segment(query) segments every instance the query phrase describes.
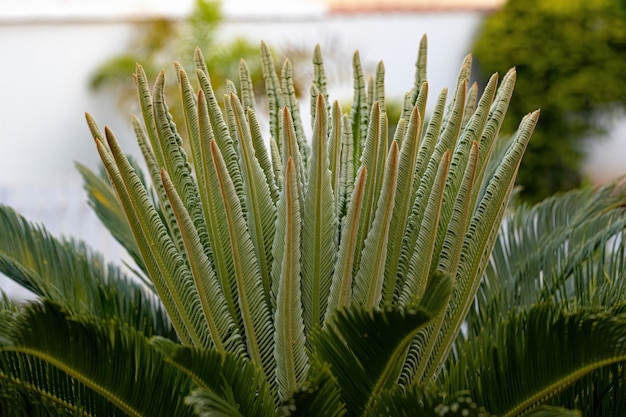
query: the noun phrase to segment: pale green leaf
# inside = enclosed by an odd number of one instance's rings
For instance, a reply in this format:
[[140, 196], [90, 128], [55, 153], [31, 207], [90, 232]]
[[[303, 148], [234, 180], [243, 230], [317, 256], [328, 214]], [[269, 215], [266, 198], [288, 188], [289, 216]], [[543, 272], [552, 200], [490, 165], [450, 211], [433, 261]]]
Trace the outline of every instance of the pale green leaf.
[[274, 342], [276, 363], [276, 377], [279, 399], [284, 400], [290, 395], [304, 382], [308, 368], [308, 358], [305, 337], [305, 327], [303, 315], [303, 303], [301, 291], [301, 259], [302, 253], [300, 245], [302, 220], [300, 214], [297, 177], [293, 160], [289, 159], [286, 169], [284, 189], [279, 202], [284, 213], [284, 233], [276, 237], [284, 241], [282, 262], [278, 284], [276, 302]]
[[210, 148], [212, 161], [207, 170], [215, 189], [219, 194], [219, 208], [222, 212], [228, 234], [228, 241], [222, 243], [229, 246], [232, 258], [234, 279], [236, 283], [238, 301], [245, 334], [246, 345], [248, 349], [248, 354], [255, 364], [263, 369], [268, 378], [274, 373], [275, 365], [272, 355], [272, 323], [268, 306], [263, 290], [263, 284], [258, 262], [246, 223], [241, 206], [224, 160], [215, 141], [210, 141]]
[[303, 211], [302, 248], [302, 293], [305, 325], [307, 333], [317, 326], [321, 324], [326, 311], [334, 266], [336, 245], [335, 240], [336, 223], [331, 173], [329, 165], [328, 144], [328, 120], [327, 107], [321, 93], [317, 100], [315, 123], [313, 133], [312, 151]]
[[231, 93], [230, 98], [230, 105], [233, 111], [236, 137], [239, 143], [240, 164], [248, 212], [246, 217], [248, 228], [260, 269], [266, 302], [269, 306], [270, 300], [270, 288], [271, 284], [270, 271], [272, 264], [271, 248], [275, 232], [276, 210], [271, 195], [270, 189], [264, 172], [257, 158], [251, 135], [243, 107], [235, 95]]
[[[274, 139], [277, 143], [279, 151], [282, 151], [283, 145], [281, 141], [281, 126], [282, 110], [284, 106], [283, 101], [283, 94], [280, 83], [276, 72], [276, 68], [270, 50], [264, 42], [261, 42], [261, 52], [262, 68], [268, 102], [269, 110], [270, 137]], [[282, 180], [276, 182], [282, 184]]]
[[335, 311], [350, 306], [352, 299], [352, 292], [354, 261], [354, 257], [356, 252], [358, 225], [365, 191], [367, 170], [364, 166], [358, 175], [350, 201], [342, 230], [341, 239], [333, 276], [325, 321], [325, 325], [335, 312]]
[[240, 335], [233, 318], [228, 311], [227, 304], [212, 266], [203, 249], [200, 239], [187, 210], [175, 189], [166, 171], [162, 169], [161, 173], [163, 185], [179, 225], [187, 254], [190, 271], [199, 297], [204, 317], [211, 339], [213, 348], [220, 352], [230, 351], [241, 355], [245, 350]]
[[354, 301], [368, 309], [377, 308], [381, 303], [384, 278], [384, 270], [387, 252], [386, 250], [389, 236], [389, 226], [393, 212], [398, 174], [399, 154], [397, 142], [392, 142], [385, 165], [383, 185], [378, 199], [377, 206], [372, 226], [364, 243], [362, 259], [355, 281], [354, 294]]

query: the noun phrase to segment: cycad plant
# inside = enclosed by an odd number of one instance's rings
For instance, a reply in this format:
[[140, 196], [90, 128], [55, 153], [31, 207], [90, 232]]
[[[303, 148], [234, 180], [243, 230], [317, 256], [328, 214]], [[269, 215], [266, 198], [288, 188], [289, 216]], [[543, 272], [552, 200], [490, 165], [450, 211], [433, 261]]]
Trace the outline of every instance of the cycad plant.
[[[262, 135], [249, 73], [242, 60], [239, 89], [231, 82], [222, 101], [215, 96], [200, 50], [195, 53], [197, 88], [180, 65], [176, 65], [184, 115], [184, 134], [173, 121], [164, 98], [165, 79], [162, 72], [151, 89], [140, 65], [134, 72], [143, 121], [132, 119], [148, 176], [122, 150], [108, 127], [102, 132], [89, 115], [87, 121], [104, 166], [100, 176], [79, 165], [92, 204], [100, 218], [135, 260], [134, 281], [75, 242], [55, 240], [5, 207], [1, 212], [0, 270], [42, 298], [23, 307], [4, 299], [0, 324], [0, 393], [3, 411], [27, 415], [163, 415], [238, 416], [302, 415], [313, 416], [490, 415], [470, 398], [499, 415], [572, 415], [568, 410], [540, 407], [590, 371], [625, 359], [626, 316], [618, 306], [612, 314], [575, 314], [548, 304], [529, 308], [500, 324], [476, 339], [481, 351], [474, 354], [466, 338], [457, 339], [479, 291], [507, 208], [519, 164], [539, 114], [527, 115], [509, 142], [496, 139], [515, 84], [515, 71], [491, 78], [479, 98], [476, 84], [469, 86], [471, 57], [465, 58], [451, 99], [442, 90], [427, 124], [426, 37], [419, 47], [414, 85], [405, 97], [404, 110], [394, 137], [388, 137], [382, 62], [367, 83], [357, 53], [353, 57], [354, 99], [349, 113], [344, 114], [337, 101], [330, 103], [320, 48], [313, 54], [314, 76], [311, 88], [311, 129], [303, 125], [293, 87], [291, 65], [285, 61], [279, 78], [267, 46], [261, 47], [269, 113], [269, 136]], [[541, 348], [555, 338], [568, 353], [540, 373], [524, 372]], [[492, 310], [478, 303], [477, 321]], [[589, 348], [590, 341], [602, 342], [602, 349]], [[184, 154], [183, 135], [191, 152]]]

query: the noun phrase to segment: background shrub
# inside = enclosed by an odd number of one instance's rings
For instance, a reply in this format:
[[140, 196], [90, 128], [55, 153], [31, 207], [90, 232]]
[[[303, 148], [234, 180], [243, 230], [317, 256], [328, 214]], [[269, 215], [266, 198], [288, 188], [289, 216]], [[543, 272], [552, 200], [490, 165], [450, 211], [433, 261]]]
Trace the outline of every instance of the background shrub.
[[541, 108], [541, 118], [520, 169], [517, 182], [523, 186], [522, 197], [531, 200], [539, 200], [557, 191], [571, 189], [581, 184], [580, 166], [584, 155], [582, 146], [585, 138], [605, 132], [599, 116], [615, 110], [626, 102], [626, 84], [623, 77], [626, 72], [626, 13], [617, 0], [509, 0], [505, 6], [487, 19], [474, 47], [474, 53], [483, 74], [488, 76], [494, 72], [502, 73], [512, 66], [517, 67], [518, 79], [516, 92], [503, 127], [503, 133], [512, 133], [517, 126], [517, 122], [529, 108]]

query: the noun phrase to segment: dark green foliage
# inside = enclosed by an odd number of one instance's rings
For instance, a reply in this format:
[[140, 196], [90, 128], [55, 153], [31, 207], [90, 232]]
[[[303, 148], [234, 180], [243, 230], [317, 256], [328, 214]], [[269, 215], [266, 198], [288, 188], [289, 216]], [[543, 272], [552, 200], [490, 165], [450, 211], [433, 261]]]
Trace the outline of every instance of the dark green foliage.
[[584, 155], [584, 139], [602, 132], [603, 127], [598, 117], [626, 102], [626, 85], [623, 81], [623, 75], [626, 71], [626, 12], [620, 9], [615, 0], [509, 0], [505, 6], [487, 19], [474, 47], [474, 54], [486, 78], [496, 71], [501, 73], [514, 65], [517, 70], [516, 99], [512, 101], [503, 128], [503, 134], [513, 133], [518, 120], [530, 109], [540, 107], [542, 115], [519, 172], [517, 183], [523, 185], [522, 197], [532, 201], [541, 199], [557, 191], [578, 187], [582, 180], [580, 168]]

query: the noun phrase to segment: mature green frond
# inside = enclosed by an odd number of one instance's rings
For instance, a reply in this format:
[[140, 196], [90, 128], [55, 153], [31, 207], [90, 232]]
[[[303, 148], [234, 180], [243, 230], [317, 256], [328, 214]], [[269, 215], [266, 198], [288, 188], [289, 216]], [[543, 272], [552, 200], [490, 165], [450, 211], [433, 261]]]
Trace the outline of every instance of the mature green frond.
[[104, 397], [85, 385], [77, 381], [53, 366], [35, 357], [21, 353], [2, 351], [0, 355], [0, 415], [15, 417], [21, 416], [25, 417], [38, 416], [50, 417], [55, 416], [72, 417], [78, 415], [88, 417], [99, 415], [104, 415], [114, 417], [125, 417], [129, 416]]
[[[626, 317], [623, 304], [607, 311], [603, 309], [579, 309], [571, 313], [547, 304], [540, 304], [518, 313], [512, 313], [496, 325], [496, 334], [489, 325], [459, 352], [457, 364], [451, 366], [449, 380], [451, 391], [460, 383], [472, 390], [472, 396], [492, 411], [503, 417], [520, 415], [543, 403], [593, 370], [609, 364], [626, 360]], [[468, 368], [481, 371], [467, 372]]]
[[[621, 181], [616, 181], [598, 190], [578, 190], [550, 198], [532, 207], [521, 205], [513, 206], [505, 218], [505, 225], [500, 231], [480, 293], [487, 306], [497, 299], [501, 309], [506, 309], [511, 306], [528, 306], [541, 300], [553, 300], [564, 304], [573, 300], [579, 305], [611, 305], [624, 300], [625, 289], [622, 283], [623, 274], [619, 266], [625, 244], [621, 238], [626, 226], [623, 207], [626, 203], [626, 189]], [[602, 288], [610, 288], [610, 294], [603, 292]], [[618, 262], [615, 269], [609, 262]], [[480, 315], [489, 314], [487, 308]]]
[[[264, 417], [273, 416], [276, 405], [270, 389], [270, 385], [262, 371], [248, 359], [231, 353], [222, 353], [211, 350], [179, 346], [169, 346], [165, 359], [190, 377], [198, 387], [185, 399], [186, 403], [192, 406], [198, 415], [217, 416], [249, 416]], [[157, 341], [152, 341], [156, 346], [163, 342]]]
[[106, 265], [101, 255], [94, 253], [83, 243], [54, 238], [41, 226], [35, 226], [6, 206], [0, 206], [0, 272], [31, 291], [38, 296], [53, 300], [77, 316], [84, 316], [105, 321], [113, 320], [149, 335], [158, 334], [168, 338], [177, 339], [168, 318], [159, 302], [153, 298], [153, 294], [134, 281], [113, 265]]
[[[190, 387], [190, 380], [183, 374], [164, 362], [160, 354], [151, 348], [144, 336], [133, 330], [111, 323], [97, 323], [72, 317], [50, 302], [29, 305], [11, 327], [10, 338], [12, 343], [0, 349], [4, 358], [13, 353], [22, 355], [21, 362], [34, 360], [33, 364], [41, 366], [42, 361], [53, 366], [83, 386], [87, 387], [130, 416], [179, 415], [191, 415], [191, 410], [182, 405], [182, 398]], [[62, 395], [65, 401], [80, 401], [82, 388], [59, 384], [53, 388], [66, 390]], [[42, 372], [31, 373], [33, 379], [28, 383], [38, 385], [37, 378], [47, 378]], [[42, 380], [41, 390], [50, 386]]]
[[301, 281], [305, 327], [308, 334], [314, 327], [321, 324], [326, 311], [334, 267], [336, 242], [336, 223], [334, 203], [334, 199], [328, 153], [328, 119], [327, 108], [321, 93], [317, 101], [315, 122], [313, 132], [310, 168], [305, 196], [302, 221], [303, 223], [302, 234], [300, 238], [302, 249], [302, 276]]
[[558, 407], [540, 406], [524, 415], [530, 417], [582, 417], [583, 415], [580, 411], [576, 410], [569, 410], [562, 408]]
[[145, 272], [145, 267], [129, 226], [128, 222], [111, 186], [109, 181], [105, 178], [106, 174], [102, 175], [97, 175], [87, 167], [79, 163], [75, 164], [83, 179], [83, 186], [87, 194], [89, 204], [102, 223], [104, 224], [111, 234], [126, 250], [138, 266]]
[[433, 280], [436, 284], [428, 287], [423, 298], [417, 307], [407, 310], [396, 308], [389, 308], [382, 310], [366, 310], [361, 307], [353, 307], [338, 311], [333, 320], [322, 329], [314, 331], [310, 338], [315, 359], [329, 364], [332, 372], [341, 388], [341, 395], [350, 415], [362, 415], [363, 411], [386, 389], [396, 384], [403, 357], [410, 342], [417, 332], [431, 320], [444, 306], [450, 292], [450, 279]]
[[279, 201], [280, 209], [279, 221], [284, 222], [284, 227], [280, 227], [281, 233], [275, 237], [283, 241], [282, 248], [283, 252], [276, 291], [276, 305], [274, 321], [274, 354], [276, 362], [276, 377], [279, 399], [285, 400], [303, 383], [309, 366], [306, 348], [304, 312], [303, 295], [301, 272], [301, 258], [302, 220], [300, 216], [297, 176], [293, 160], [289, 159], [285, 176], [285, 183], [283, 187], [283, 192]]
[[621, 410], [626, 409], [626, 380], [625, 375], [624, 362], [620, 362], [612, 365], [605, 366], [595, 371], [580, 379], [573, 385], [562, 393], [550, 401], [551, 404], [559, 405], [580, 410], [579, 416], [594, 415], [600, 417], [620, 416]]
[[469, 397], [463, 393], [457, 396], [445, 397], [439, 395], [435, 395], [428, 391], [424, 391], [421, 387], [411, 386], [409, 387], [394, 387], [383, 392], [375, 403], [366, 411], [365, 416], [370, 417], [390, 416], [397, 417], [493, 417], [484, 408], [479, 406]]
[[346, 414], [345, 406], [341, 401], [340, 390], [327, 364], [316, 364], [310, 371], [306, 382], [287, 400], [278, 408], [278, 416], [285, 417], [340, 417]]

